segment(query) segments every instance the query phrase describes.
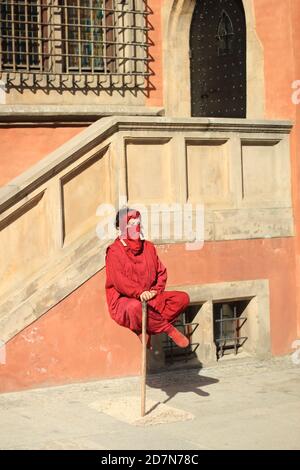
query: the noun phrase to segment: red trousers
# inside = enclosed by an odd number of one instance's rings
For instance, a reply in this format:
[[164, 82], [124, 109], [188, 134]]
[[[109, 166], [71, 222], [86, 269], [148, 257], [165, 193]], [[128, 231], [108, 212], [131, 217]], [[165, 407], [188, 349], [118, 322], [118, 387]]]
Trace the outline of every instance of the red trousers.
[[[163, 309], [159, 312], [148, 304], [147, 313], [147, 333], [150, 335], [158, 334], [170, 330], [170, 324], [175, 321], [178, 316], [184, 311], [189, 304], [189, 297], [187, 293], [179, 291], [165, 291], [158, 295], [163, 296], [164, 304]], [[123, 297], [119, 299], [117, 311], [113, 318], [120, 325], [126, 327], [139, 334], [142, 332], [142, 302], [136, 299]]]

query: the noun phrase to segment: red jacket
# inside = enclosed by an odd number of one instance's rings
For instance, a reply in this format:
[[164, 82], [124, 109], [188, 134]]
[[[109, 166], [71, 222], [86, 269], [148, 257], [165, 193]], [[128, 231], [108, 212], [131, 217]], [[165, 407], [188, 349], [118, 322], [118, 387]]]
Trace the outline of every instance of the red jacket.
[[140, 300], [140, 294], [147, 290], [155, 290], [159, 293], [147, 303], [160, 312], [163, 307], [165, 302], [163, 296], [158, 295], [165, 290], [167, 275], [167, 270], [158, 257], [154, 244], [148, 241], [143, 240], [143, 252], [135, 256], [131, 251], [129, 246], [124, 246], [118, 237], [107, 249], [106, 254], [106, 294], [109, 310], [112, 317], [117, 312], [118, 306], [118, 301], [121, 297], [134, 298]]

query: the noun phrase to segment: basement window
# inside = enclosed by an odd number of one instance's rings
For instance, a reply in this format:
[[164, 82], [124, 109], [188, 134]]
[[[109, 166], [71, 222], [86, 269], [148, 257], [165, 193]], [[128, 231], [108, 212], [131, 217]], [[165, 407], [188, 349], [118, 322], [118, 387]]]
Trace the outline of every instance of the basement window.
[[244, 300], [218, 302], [213, 304], [214, 341], [216, 349], [217, 360], [228, 354], [232, 354], [237, 355], [249, 337], [243, 335], [243, 328], [248, 318], [244, 314], [246, 308], [250, 301], [250, 300], [242, 299]]
[[196, 358], [196, 351], [200, 344], [193, 340], [193, 335], [199, 325], [195, 319], [202, 305], [190, 305], [186, 310], [186, 311], [181, 314], [173, 325], [189, 339], [189, 343], [188, 347], [183, 349], [179, 347], [165, 334], [165, 340], [163, 346], [165, 357], [165, 364], [173, 364], [182, 361], [188, 362]]

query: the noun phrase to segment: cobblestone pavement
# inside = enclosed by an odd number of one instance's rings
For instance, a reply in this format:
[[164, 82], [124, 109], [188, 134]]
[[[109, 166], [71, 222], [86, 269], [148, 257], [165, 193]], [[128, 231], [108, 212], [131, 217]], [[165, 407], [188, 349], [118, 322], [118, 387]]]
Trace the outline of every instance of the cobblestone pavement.
[[93, 408], [92, 404], [104, 400], [132, 399], [134, 408], [140, 389], [139, 377], [134, 377], [68, 385], [0, 395], [0, 449], [121, 449], [174, 449], [178, 450], [225, 449], [300, 449], [300, 366], [293, 363], [290, 356], [261, 361], [249, 358], [226, 360], [211, 368], [173, 370], [149, 376], [147, 383], [147, 399], [153, 403], [161, 403], [193, 415], [193, 419], [149, 426], [134, 426]]

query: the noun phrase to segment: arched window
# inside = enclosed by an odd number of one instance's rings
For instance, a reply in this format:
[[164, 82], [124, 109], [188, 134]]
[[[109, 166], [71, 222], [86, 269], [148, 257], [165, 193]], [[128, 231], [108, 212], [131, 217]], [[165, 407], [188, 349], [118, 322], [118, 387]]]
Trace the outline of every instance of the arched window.
[[190, 32], [190, 60], [191, 82], [191, 106], [192, 116], [207, 117], [246, 117], [246, 27], [244, 10], [242, 0], [198, 0], [194, 10]]
[[147, 18], [148, 12], [146, 0], [1, 0], [0, 33], [0, 51], [1, 55], [0, 72], [27, 73], [74, 74], [97, 74], [146, 75], [148, 59], [148, 35]]

